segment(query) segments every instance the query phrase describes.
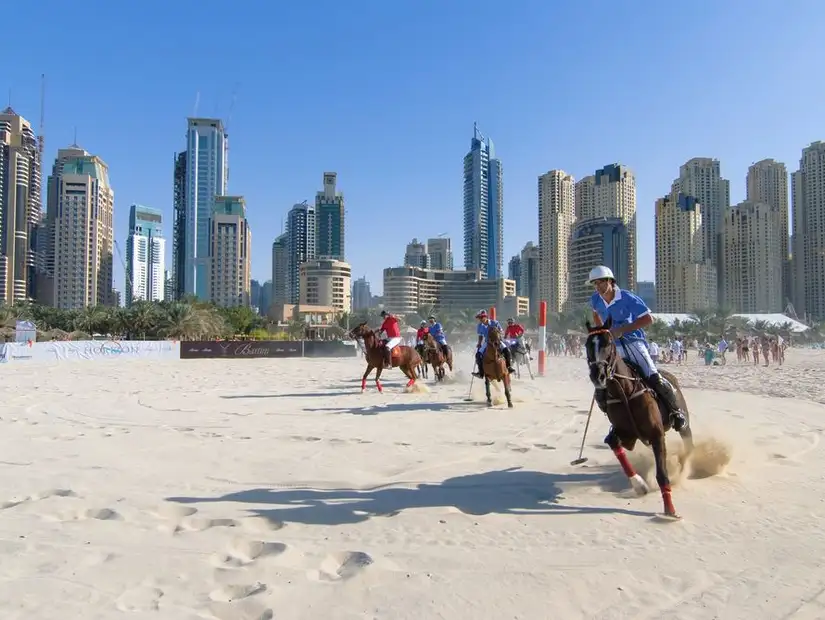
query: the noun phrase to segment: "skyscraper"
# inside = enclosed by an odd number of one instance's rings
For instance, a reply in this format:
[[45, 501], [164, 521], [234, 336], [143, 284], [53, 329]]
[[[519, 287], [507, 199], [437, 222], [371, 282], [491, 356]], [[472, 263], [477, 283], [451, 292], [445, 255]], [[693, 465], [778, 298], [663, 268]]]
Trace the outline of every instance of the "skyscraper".
[[797, 315], [805, 314], [816, 320], [825, 319], [825, 244], [825, 142], [817, 141], [803, 149], [798, 171], [792, 173], [793, 219], [793, 253], [792, 262], [793, 268], [794, 304]]
[[173, 296], [166, 299], [182, 299], [185, 294], [186, 255], [187, 223], [186, 215], [187, 209], [187, 151], [175, 154], [174, 162], [173, 185], [173, 253], [171, 277], [171, 288]]
[[629, 238], [628, 229], [624, 221], [618, 217], [605, 217], [578, 221], [574, 224], [569, 245], [569, 303], [575, 305], [587, 304], [593, 293], [593, 287], [587, 283], [589, 272], [595, 265], [604, 265], [612, 269], [618, 285], [622, 288], [634, 290], [627, 284], [634, 256], [629, 249]]
[[597, 218], [619, 218], [626, 228], [628, 260], [626, 280], [624, 286], [630, 290], [635, 290], [637, 277], [636, 222], [637, 214], [635, 175], [629, 168], [620, 164], [611, 164], [595, 172], [594, 197], [594, 205]]
[[242, 196], [215, 196], [210, 219], [207, 224], [207, 230], [209, 234], [207, 269], [207, 299], [219, 306], [227, 307], [248, 305], [250, 300], [251, 274], [251, 233], [246, 216], [246, 203]]
[[404, 265], [409, 266], [427, 269], [431, 268], [430, 257], [428, 251], [427, 244], [415, 238], [407, 244], [404, 257]]
[[126, 241], [126, 279], [125, 298], [127, 307], [137, 300], [164, 301], [165, 245], [162, 228], [162, 214], [160, 210], [133, 203], [130, 208], [129, 223], [129, 234]]
[[686, 313], [702, 308], [715, 308], [717, 304], [717, 268], [707, 257], [704, 230], [704, 210], [695, 198], [675, 191], [655, 202], [655, 273], [656, 299], [659, 312]]
[[314, 205], [309, 205], [305, 201], [293, 206], [287, 217], [287, 228], [286, 232], [288, 245], [287, 252], [286, 290], [287, 296], [285, 303], [292, 304], [298, 304], [300, 300], [300, 264], [316, 258], [316, 233], [315, 210]]
[[65, 309], [74, 309], [98, 305], [113, 305], [113, 225], [114, 193], [109, 183], [108, 168], [103, 160], [74, 145], [66, 149], [59, 150], [52, 173], [48, 181], [47, 243], [46, 269], [41, 303]]
[[[561, 312], [568, 302], [569, 296], [568, 270], [569, 266], [569, 243], [573, 225], [575, 221], [575, 179], [562, 170], [553, 170], [538, 177], [538, 211], [539, 255], [538, 298], [547, 301], [548, 312]], [[525, 268], [522, 256], [522, 276]], [[535, 304], [531, 297], [531, 307]]]
[[9, 107], [0, 114], [0, 233], [2, 240], [0, 255], [0, 303], [11, 303], [34, 298], [36, 294], [36, 261], [35, 232], [41, 221], [41, 186], [42, 174], [36, 139], [30, 123]]
[[527, 242], [520, 254], [519, 267], [519, 277], [516, 281], [517, 295], [529, 298], [529, 314], [534, 317], [538, 316], [539, 305], [542, 298], [539, 293], [540, 281], [540, 248], [531, 242]]
[[272, 248], [272, 304], [286, 304], [289, 297], [289, 280], [288, 276], [289, 262], [289, 234], [283, 233], [274, 240]]
[[344, 198], [342, 194], [336, 191], [337, 174], [333, 172], [323, 172], [323, 191], [317, 192], [315, 202], [316, 234], [316, 251], [318, 257], [331, 258], [341, 261], [345, 260], [345, 213]]
[[763, 203], [745, 201], [726, 211], [722, 223], [719, 248], [722, 271], [723, 293], [722, 302], [724, 306], [737, 313], [777, 313], [783, 311], [782, 278], [783, 266], [780, 237], [782, 233], [779, 221], [779, 207]]
[[464, 158], [464, 180], [463, 184], [464, 206], [464, 261], [466, 270], [481, 270], [484, 278], [497, 279], [504, 276], [503, 236], [503, 182], [501, 161], [495, 157], [494, 146], [491, 140], [482, 135], [474, 123], [474, 133], [470, 150]]
[[367, 281], [365, 277], [361, 277], [353, 282], [352, 287], [352, 307], [353, 311], [363, 310], [372, 307], [372, 295], [369, 281]]
[[454, 261], [451, 246], [451, 238], [444, 236], [427, 239], [427, 249], [430, 259], [430, 268], [441, 270], [454, 270]]
[[[209, 295], [209, 278], [210, 220], [216, 196], [223, 196], [227, 193], [228, 165], [228, 139], [220, 119], [188, 118], [184, 195], [185, 207], [184, 237], [183, 241], [184, 255], [183, 292], [206, 300]], [[176, 160], [176, 173], [179, 164]]]
[[782, 289], [783, 299], [786, 304], [792, 297], [790, 264], [789, 215], [788, 174], [785, 164], [771, 159], [764, 159], [750, 166], [746, 178], [746, 202], [760, 202], [770, 205], [779, 218], [779, 230], [778, 234], [783, 264], [782, 275]]
[[719, 300], [721, 299], [722, 287], [722, 275], [718, 247], [723, 217], [730, 205], [730, 192], [729, 181], [721, 177], [720, 163], [717, 159], [698, 157], [689, 160], [680, 167], [679, 178], [673, 182], [672, 191], [695, 198], [702, 207], [702, 212], [705, 247], [705, 256], [716, 267], [718, 279], [717, 288]]

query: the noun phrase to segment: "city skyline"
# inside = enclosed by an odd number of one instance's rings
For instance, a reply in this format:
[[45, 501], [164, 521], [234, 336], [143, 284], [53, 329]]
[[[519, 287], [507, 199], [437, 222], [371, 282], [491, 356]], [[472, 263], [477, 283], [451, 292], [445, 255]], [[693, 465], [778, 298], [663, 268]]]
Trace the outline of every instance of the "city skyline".
[[[123, 239], [130, 203], [146, 203], [161, 208], [171, 246], [171, 154], [182, 150], [181, 123], [191, 115], [225, 118], [231, 138], [232, 188], [248, 197], [250, 223], [255, 232], [252, 277], [269, 280], [271, 243], [280, 231], [280, 221], [296, 197], [312, 198], [323, 170], [337, 170], [349, 202], [347, 261], [380, 292], [382, 256], [397, 255], [413, 233], [372, 232], [389, 213], [408, 213], [400, 224], [423, 239], [447, 232], [458, 250], [462, 238], [461, 203], [457, 161], [466, 151], [467, 126], [475, 118], [495, 139], [506, 165], [504, 261], [534, 238], [535, 176], [551, 169], [563, 169], [578, 179], [603, 162], [619, 161], [633, 168], [638, 186], [639, 279], [653, 279], [653, 248], [641, 240], [652, 238], [654, 201], [666, 193], [676, 166], [695, 156], [719, 159], [724, 177], [731, 180], [731, 204], [746, 199], [743, 169], [768, 156], [795, 170], [801, 149], [818, 139], [816, 111], [804, 102], [820, 99], [824, 86], [801, 78], [814, 70], [825, 44], [812, 35], [822, 27], [825, 9], [812, 5], [779, 17], [757, 10], [743, 16], [732, 7], [721, 7], [713, 25], [695, 15], [681, 16], [681, 26], [708, 43], [694, 51], [668, 40], [651, 56], [642, 36], [670, 22], [675, 10], [661, 6], [649, 11], [631, 11], [618, 18], [595, 15], [587, 25], [592, 43], [557, 72], [555, 85], [536, 84], [535, 69], [574, 43], [584, 27], [573, 20], [576, 6], [512, 7], [478, 6], [478, 16], [494, 20], [507, 51], [497, 56], [489, 97], [467, 98], [470, 77], [464, 69], [470, 56], [461, 2], [440, 11], [437, 25], [426, 7], [413, 16], [397, 6], [376, 13], [375, 24], [394, 25], [375, 37], [359, 37], [341, 58], [310, 49], [271, 86], [256, 79], [271, 57], [303, 40], [319, 20], [320, 8], [286, 7], [275, 31], [255, 54], [245, 48], [198, 50], [201, 62], [183, 74], [162, 56], [128, 40], [126, 25], [139, 14], [132, 7], [106, 7], [98, 17], [111, 26], [98, 45], [108, 86], [105, 97], [89, 97], [103, 86], [74, 79], [51, 44], [17, 56], [4, 75], [12, 91], [11, 106], [37, 127], [40, 73], [47, 74], [46, 170], [59, 148], [71, 144], [76, 130], [79, 144], [106, 160], [119, 198], [115, 210], [115, 239]], [[393, 77], [378, 84], [373, 79], [391, 63], [376, 50], [426, 23], [441, 36], [437, 46], [413, 46], [393, 62]], [[609, 52], [618, 64], [634, 67], [631, 75], [603, 77], [611, 86], [610, 102], [597, 95], [605, 85], [582, 77]], [[335, 99], [278, 96], [311, 88], [305, 77], [325, 68]], [[771, 48], [746, 54], [753, 32], [781, 27], [784, 33]], [[47, 32], [59, 32], [61, 13], [26, 7], [27, 16]], [[171, 34], [183, 10], [176, 7], [148, 27], [147, 37]], [[663, 94], [698, 82], [713, 85], [713, 97], [674, 98]], [[259, 27], [230, 15], [224, 25], [227, 35], [253, 39]], [[143, 114], [151, 108], [152, 120], [137, 132], [121, 120]], [[353, 33], [360, 26], [340, 7], [331, 14]], [[5, 35], [11, 50], [24, 48], [23, 32]], [[137, 96], [133, 87], [135, 75], [151, 77]], [[115, 287], [123, 289], [123, 268], [115, 260]], [[570, 102], [555, 96], [562, 84], [571, 89]], [[555, 36], [532, 37], [550, 22]], [[788, 98], [781, 94], [804, 86], [804, 96]], [[420, 181], [401, 192], [411, 173]], [[343, 147], [305, 148], [326, 141]], [[617, 119], [613, 128], [604, 124], [609, 117]], [[370, 244], [359, 243], [362, 235], [370, 235]], [[232, 75], [223, 84], [216, 74]]]

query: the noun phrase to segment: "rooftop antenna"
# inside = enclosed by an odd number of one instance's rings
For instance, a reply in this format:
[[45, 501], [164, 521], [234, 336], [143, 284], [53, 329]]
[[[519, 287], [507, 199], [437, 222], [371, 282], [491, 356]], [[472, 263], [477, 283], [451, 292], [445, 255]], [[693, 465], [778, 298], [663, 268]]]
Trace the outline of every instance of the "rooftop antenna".
[[199, 107], [200, 99], [200, 91], [197, 91], [193, 110], [193, 117], [197, 117]]
[[8, 90], [8, 107], [11, 108], [12, 98], [12, 91], [11, 86]]

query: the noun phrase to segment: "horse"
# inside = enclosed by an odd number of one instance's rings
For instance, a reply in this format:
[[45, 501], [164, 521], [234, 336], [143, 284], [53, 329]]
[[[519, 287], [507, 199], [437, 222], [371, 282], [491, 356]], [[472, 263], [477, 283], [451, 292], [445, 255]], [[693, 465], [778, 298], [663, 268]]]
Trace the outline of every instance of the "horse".
[[428, 333], [424, 339], [424, 364], [429, 363], [433, 368], [437, 382], [443, 380], [446, 374], [444, 364], [446, 363], [452, 373], [453, 367], [453, 358], [451, 349], [447, 346], [447, 354], [445, 354], [440, 344], [436, 342], [433, 336]]
[[423, 343], [415, 345], [415, 349], [422, 361], [417, 370], [417, 376], [420, 378], [428, 378], [428, 372], [427, 357], [425, 351], [425, 346]]
[[510, 348], [512, 359], [516, 371], [516, 375], [520, 380], [520, 366], [525, 364], [532, 380], [534, 378], [530, 362], [531, 344], [529, 339], [520, 336]]
[[500, 351], [501, 341], [501, 336], [499, 330], [491, 328], [488, 331], [488, 339], [487, 346], [482, 358], [482, 370], [485, 380], [485, 391], [488, 407], [492, 407], [492, 403], [490, 387], [490, 380], [503, 382], [508, 408], [513, 408], [511, 393], [511, 384], [510, 377], [505, 360]]
[[[666, 463], [667, 459], [665, 433], [670, 427], [670, 417], [667, 407], [644, 382], [641, 371], [635, 364], [620, 357], [613, 337], [610, 331], [613, 319], [609, 318], [603, 326], [595, 327], [586, 321], [588, 334], [585, 346], [590, 378], [596, 389], [607, 389], [607, 416], [612, 426], [605, 440], [613, 452], [636, 493], [642, 496], [649, 491], [648, 485], [634, 469], [628, 459], [624, 449], [633, 451], [637, 440], [651, 447], [655, 459], [656, 478], [662, 497], [665, 516], [676, 519], [680, 518], [673, 505], [671, 486]], [[678, 401], [687, 418], [689, 414], [684, 396], [675, 377], [670, 373], [659, 369], [659, 373], [672, 384], [676, 392]], [[680, 433], [688, 455], [693, 449], [692, 432], [689, 425]]]
[[[361, 386], [362, 394], [366, 389], [367, 378], [372, 370], [376, 369], [375, 383], [379, 392], [383, 392], [383, 387], [380, 381], [380, 377], [384, 368], [384, 361], [383, 344], [378, 338], [373, 330], [368, 327], [365, 321], [348, 332], [350, 337], [363, 339], [367, 366], [366, 370], [362, 378]], [[416, 382], [416, 369], [421, 365], [421, 358], [414, 348], [404, 345], [398, 345], [393, 350], [391, 354], [392, 367], [399, 367], [404, 374], [409, 380], [405, 387], [411, 387]]]

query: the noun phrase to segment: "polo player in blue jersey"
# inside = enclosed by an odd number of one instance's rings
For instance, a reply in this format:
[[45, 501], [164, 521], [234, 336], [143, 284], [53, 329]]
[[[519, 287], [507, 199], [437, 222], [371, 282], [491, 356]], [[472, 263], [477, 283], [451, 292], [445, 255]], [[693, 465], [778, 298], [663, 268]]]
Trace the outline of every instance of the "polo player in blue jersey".
[[[671, 427], [678, 432], [687, 429], [687, 419], [680, 407], [673, 387], [658, 371], [649, 353], [644, 328], [654, 323], [650, 310], [642, 299], [629, 291], [621, 289], [616, 283], [612, 270], [605, 266], [597, 266], [591, 270], [588, 281], [596, 289], [590, 300], [595, 326], [602, 326], [611, 318], [611, 332], [619, 355], [639, 369], [646, 383], [666, 406], [670, 413]], [[595, 400], [602, 411], [607, 412], [607, 391], [603, 389], [595, 389]]]

